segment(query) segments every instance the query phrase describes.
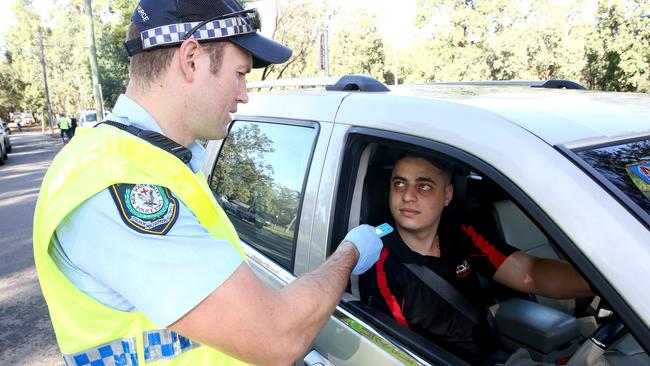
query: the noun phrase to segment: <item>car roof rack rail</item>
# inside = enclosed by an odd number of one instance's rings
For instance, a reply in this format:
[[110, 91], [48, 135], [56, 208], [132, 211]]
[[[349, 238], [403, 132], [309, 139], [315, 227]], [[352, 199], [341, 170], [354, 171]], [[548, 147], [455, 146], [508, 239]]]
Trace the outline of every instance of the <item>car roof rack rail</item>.
[[531, 87], [536, 88], [564, 89], [581, 90], [586, 90], [587, 88], [580, 84], [570, 80], [552, 79], [545, 82], [541, 86], [531, 85]]
[[331, 91], [353, 91], [376, 92], [386, 92], [391, 90], [386, 85], [371, 77], [363, 75], [345, 75], [340, 78], [336, 84], [330, 86], [326, 86], [326, 90]]
[[345, 75], [338, 77], [304, 78], [269, 80], [247, 83], [248, 89], [252, 89], [273, 88], [277, 87], [282, 88], [297, 88], [324, 87], [328, 91], [352, 91], [375, 92], [386, 92], [391, 90], [386, 85], [371, 77], [363, 75]]
[[552, 80], [540, 81], [514, 80], [499, 80], [477, 81], [446, 82], [435, 82], [430, 85], [442, 85], [465, 86], [515, 86], [537, 88], [562, 89], [584, 90], [588, 89], [582, 85], [574, 81], [557, 79], [550, 79]]

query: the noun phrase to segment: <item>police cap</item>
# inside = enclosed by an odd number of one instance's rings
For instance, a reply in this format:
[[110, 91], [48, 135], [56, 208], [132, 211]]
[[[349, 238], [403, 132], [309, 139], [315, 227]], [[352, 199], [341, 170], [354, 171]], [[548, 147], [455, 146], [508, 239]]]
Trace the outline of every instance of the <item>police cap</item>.
[[179, 45], [185, 40], [192, 37], [200, 42], [226, 40], [233, 42], [253, 55], [253, 67], [258, 68], [287, 61], [292, 53], [291, 49], [258, 33], [261, 26], [260, 17], [255, 9], [245, 9], [237, 0], [140, 0], [135, 10], [131, 20], [141, 33], [140, 38], [129, 40], [124, 44], [129, 57], [138, 53], [160, 48]]

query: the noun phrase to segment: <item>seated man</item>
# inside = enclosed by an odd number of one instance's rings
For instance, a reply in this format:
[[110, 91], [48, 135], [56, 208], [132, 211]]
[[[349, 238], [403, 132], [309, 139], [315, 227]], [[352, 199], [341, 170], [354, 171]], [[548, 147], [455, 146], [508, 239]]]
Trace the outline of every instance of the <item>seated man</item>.
[[[399, 323], [450, 351], [471, 364], [483, 364], [498, 348], [498, 341], [487, 321], [486, 305], [479, 282], [478, 273], [515, 290], [555, 298], [571, 298], [591, 295], [590, 287], [571, 265], [563, 261], [537, 258], [520, 251], [503, 242], [491, 242], [482, 237], [472, 226], [441, 222], [442, 211], [451, 202], [453, 193], [451, 165], [443, 161], [434, 160], [424, 156], [409, 155], [398, 160], [393, 169], [390, 184], [390, 209], [396, 230], [383, 238], [384, 247], [379, 262], [359, 279], [361, 298], [365, 304], [389, 314]], [[471, 320], [423, 282], [403, 264], [413, 263], [425, 266], [436, 273], [462, 294], [478, 316]]]

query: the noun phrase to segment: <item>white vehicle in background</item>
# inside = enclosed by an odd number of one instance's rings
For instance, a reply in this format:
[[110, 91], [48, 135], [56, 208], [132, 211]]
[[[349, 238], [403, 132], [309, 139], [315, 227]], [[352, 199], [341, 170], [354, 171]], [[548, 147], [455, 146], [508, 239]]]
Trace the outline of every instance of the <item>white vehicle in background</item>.
[[36, 122], [31, 112], [13, 112], [15, 113], [10, 113], [10, 121], [11, 121], [17, 124], [19, 123], [23, 126], [30, 125], [36, 123]]
[[94, 110], [84, 110], [79, 112], [78, 112], [76, 116], [78, 125], [80, 127], [94, 127], [98, 122], [97, 112]]
[[21, 124], [24, 125], [31, 125], [36, 123], [34, 118], [31, 112], [25, 112], [21, 113]]

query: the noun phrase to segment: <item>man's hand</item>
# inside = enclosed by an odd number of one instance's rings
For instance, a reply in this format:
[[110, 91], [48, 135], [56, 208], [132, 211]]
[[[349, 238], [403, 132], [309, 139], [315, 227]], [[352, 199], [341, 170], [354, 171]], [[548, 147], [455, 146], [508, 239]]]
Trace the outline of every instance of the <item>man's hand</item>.
[[354, 228], [345, 236], [342, 243], [349, 242], [355, 246], [359, 253], [359, 258], [355, 267], [352, 272], [353, 275], [359, 275], [367, 271], [370, 267], [376, 263], [379, 258], [381, 250], [383, 246], [382, 242], [372, 226], [366, 225], [361, 225]]

